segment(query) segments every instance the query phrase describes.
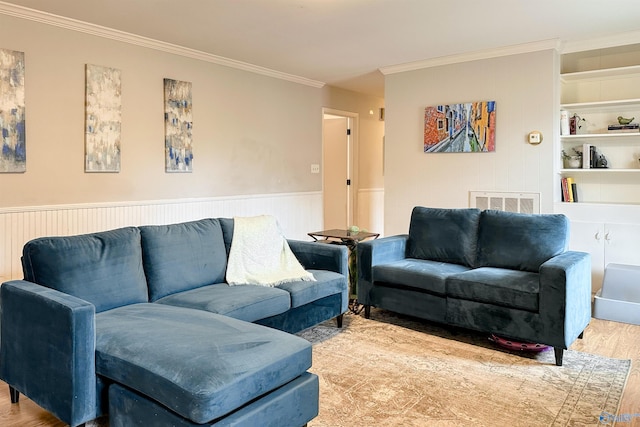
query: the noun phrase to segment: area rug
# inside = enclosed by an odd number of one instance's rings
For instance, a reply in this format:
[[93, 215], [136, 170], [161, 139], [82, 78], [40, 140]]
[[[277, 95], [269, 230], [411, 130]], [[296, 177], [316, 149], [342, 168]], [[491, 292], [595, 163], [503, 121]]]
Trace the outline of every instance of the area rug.
[[556, 367], [553, 350], [534, 353], [514, 352], [497, 347], [485, 334], [452, 329], [379, 310], [373, 309], [369, 321], [360, 315], [346, 314], [343, 329], [337, 329], [334, 322], [326, 322], [298, 334], [313, 343], [313, 365], [310, 370], [318, 375], [320, 380], [320, 415], [309, 423], [309, 427], [374, 426], [514, 426], [581, 426], [614, 425], [607, 413], [616, 415], [632, 361], [614, 359], [569, 350], [565, 351], [562, 367]]

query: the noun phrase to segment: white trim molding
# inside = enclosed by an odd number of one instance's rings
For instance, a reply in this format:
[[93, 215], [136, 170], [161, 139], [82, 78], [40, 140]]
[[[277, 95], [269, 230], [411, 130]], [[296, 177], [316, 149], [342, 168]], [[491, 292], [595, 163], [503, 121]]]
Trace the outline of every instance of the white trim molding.
[[224, 57], [145, 37], [85, 22], [0, 1], [0, 14], [6, 15], [41, 23], [100, 37], [152, 49], [237, 69], [288, 81], [318, 88], [322, 88], [326, 83], [299, 76]]
[[23, 277], [20, 259], [25, 242], [38, 237], [75, 235], [95, 232], [129, 226], [170, 224], [206, 218], [215, 218], [241, 216], [274, 215], [287, 238], [302, 240], [311, 240], [307, 233], [316, 230], [322, 229], [323, 222], [322, 211], [322, 192], [309, 192], [253, 195], [169, 200], [118, 202], [0, 208], [0, 276], [7, 279]]
[[379, 70], [383, 75], [387, 75], [416, 70], [471, 61], [528, 53], [552, 49], [559, 50], [561, 45], [559, 39], [552, 39], [543, 41], [507, 46], [479, 51], [446, 56], [379, 68]]

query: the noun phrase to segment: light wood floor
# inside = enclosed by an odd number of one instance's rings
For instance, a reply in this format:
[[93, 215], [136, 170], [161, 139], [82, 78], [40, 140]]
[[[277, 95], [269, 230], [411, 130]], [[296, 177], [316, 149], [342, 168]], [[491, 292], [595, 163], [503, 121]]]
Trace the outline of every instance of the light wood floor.
[[[615, 358], [632, 359], [632, 367], [625, 389], [620, 409], [618, 414], [640, 414], [640, 326], [594, 319], [593, 319], [585, 333], [585, 339], [577, 340], [570, 349]], [[8, 386], [0, 380], [0, 426], [7, 427], [23, 427], [50, 426], [61, 427], [66, 425], [45, 411], [24, 396], [21, 395], [19, 404], [11, 405], [10, 400]], [[640, 417], [635, 417], [629, 422], [620, 422], [616, 424], [625, 427], [640, 426]]]

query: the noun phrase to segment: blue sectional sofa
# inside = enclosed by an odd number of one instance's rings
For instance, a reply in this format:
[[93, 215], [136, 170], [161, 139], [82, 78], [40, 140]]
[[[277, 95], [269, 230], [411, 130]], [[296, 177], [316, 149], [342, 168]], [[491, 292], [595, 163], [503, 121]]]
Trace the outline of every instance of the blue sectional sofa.
[[485, 332], [516, 341], [538, 343], [554, 347], [557, 365], [562, 365], [563, 350], [569, 347], [576, 338], [581, 337], [591, 318], [591, 269], [589, 253], [567, 251], [569, 235], [569, 221], [564, 215], [549, 214], [535, 215], [473, 209], [444, 209], [416, 207], [412, 211], [408, 233], [360, 243], [358, 247], [358, 302], [365, 306], [365, 317], [369, 318], [371, 306], [446, 324]]
[[225, 270], [233, 236], [233, 219], [207, 219], [171, 225], [130, 227], [78, 236], [38, 238], [24, 245], [22, 261], [25, 279], [5, 282], [0, 289], [1, 328], [0, 355], [0, 376], [10, 387], [12, 401], [17, 403], [20, 392], [73, 427], [108, 413], [111, 426], [302, 426], [318, 413], [318, 377], [306, 371], [311, 365], [311, 346], [307, 341], [290, 334], [335, 317], [340, 322], [348, 304], [347, 251], [345, 247], [290, 240], [288, 244], [304, 268], [313, 274], [316, 281], [294, 281], [271, 287], [253, 285], [229, 286], [225, 281]]

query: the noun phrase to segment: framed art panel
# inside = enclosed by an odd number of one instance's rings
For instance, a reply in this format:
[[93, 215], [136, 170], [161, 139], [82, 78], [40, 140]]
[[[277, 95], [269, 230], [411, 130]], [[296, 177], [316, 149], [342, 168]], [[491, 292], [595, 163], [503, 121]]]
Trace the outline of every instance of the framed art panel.
[[495, 143], [496, 115], [495, 101], [481, 101], [472, 103], [440, 105], [425, 108], [424, 121], [424, 152], [428, 153], [439, 152], [495, 152]]
[[86, 64], [85, 118], [85, 172], [119, 172], [121, 163], [121, 71], [116, 69]]
[[0, 145], [0, 173], [21, 173], [26, 171], [25, 110], [25, 68], [24, 53], [0, 48], [0, 130], [1, 134]]
[[164, 111], [165, 133], [165, 168], [166, 172], [193, 172], [192, 126], [192, 84], [189, 82], [180, 81], [169, 79], [164, 79]]

